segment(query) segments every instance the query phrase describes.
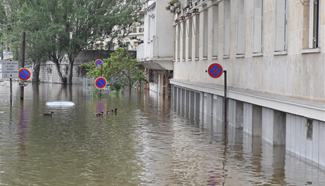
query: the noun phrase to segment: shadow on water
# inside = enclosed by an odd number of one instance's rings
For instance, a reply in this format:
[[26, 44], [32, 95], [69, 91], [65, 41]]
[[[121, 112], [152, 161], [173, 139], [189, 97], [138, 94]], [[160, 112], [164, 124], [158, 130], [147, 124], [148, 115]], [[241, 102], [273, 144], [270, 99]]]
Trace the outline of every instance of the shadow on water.
[[[171, 102], [170, 98], [147, 92], [134, 92], [131, 96], [123, 93], [118, 94], [114, 93], [101, 98], [85, 93], [81, 86], [63, 87], [59, 85], [42, 84], [38, 86], [26, 86], [25, 99], [21, 104], [19, 97], [19, 89], [13, 91], [13, 104], [10, 108], [8, 97], [8, 89], [0, 88], [1, 111], [0, 120], [0, 185], [121, 185], [307, 185], [325, 185], [325, 172], [286, 154], [283, 146], [274, 147], [264, 143], [259, 137], [254, 137], [244, 134], [241, 129], [229, 128], [226, 136], [222, 122], [207, 118], [202, 122], [192, 107], [185, 111]], [[70, 101], [76, 103], [75, 107], [62, 109], [51, 109], [46, 107], [46, 102], [55, 100]], [[118, 113], [97, 118], [95, 112], [110, 110], [118, 107]], [[42, 113], [54, 110], [53, 117], [45, 117]]]

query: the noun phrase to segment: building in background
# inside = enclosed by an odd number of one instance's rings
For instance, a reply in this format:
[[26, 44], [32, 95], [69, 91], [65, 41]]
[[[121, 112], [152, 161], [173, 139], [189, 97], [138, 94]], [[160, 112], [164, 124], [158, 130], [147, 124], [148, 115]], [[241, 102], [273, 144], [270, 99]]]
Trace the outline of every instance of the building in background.
[[145, 3], [142, 11], [144, 26], [143, 24], [144, 32], [144, 39], [142, 44], [138, 46], [137, 51], [137, 58], [141, 63], [145, 70], [145, 72], [149, 81], [148, 87], [151, 91], [168, 96], [170, 93], [170, 87], [169, 80], [173, 74], [174, 33], [173, 22], [173, 16], [166, 8], [169, 2], [165, 0], [150, 0]]
[[129, 28], [125, 29], [120, 29], [119, 27], [115, 26], [113, 30], [113, 34], [111, 34], [116, 36], [114, 37], [108, 37], [104, 39], [99, 38], [91, 47], [91, 49], [100, 50], [115, 50], [120, 47], [124, 47], [125, 48], [129, 51], [136, 51], [137, 48], [144, 38], [144, 32], [143, 25], [138, 22], [134, 22]]
[[228, 113], [229, 125], [241, 129], [254, 136], [259, 136], [264, 140], [274, 145], [285, 145], [287, 151], [325, 168], [325, 147], [322, 143], [325, 139], [325, 12], [325, 0], [209, 0], [179, 1], [171, 0], [168, 8], [175, 14], [174, 25], [176, 35], [175, 46], [174, 76], [171, 81], [174, 106], [178, 112], [198, 120], [207, 126], [211, 123], [216, 126], [219, 121], [224, 121], [223, 114], [223, 78], [213, 79], [205, 72], [211, 63], [220, 63], [228, 72], [228, 83], [230, 87]]

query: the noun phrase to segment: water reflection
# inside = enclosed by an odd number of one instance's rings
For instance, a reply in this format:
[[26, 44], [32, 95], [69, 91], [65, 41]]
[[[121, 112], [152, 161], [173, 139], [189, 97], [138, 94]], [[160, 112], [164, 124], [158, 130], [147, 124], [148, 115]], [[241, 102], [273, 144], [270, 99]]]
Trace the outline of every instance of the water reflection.
[[[12, 124], [10, 124], [10, 102], [2, 101], [0, 105], [0, 111], [6, 111], [0, 117], [0, 185], [172, 185], [304, 185], [308, 184], [317, 185], [325, 185], [325, 173], [319, 169], [298, 159], [286, 154], [283, 147], [273, 147], [266, 144], [259, 138], [253, 137], [243, 134], [241, 130], [229, 128], [228, 135], [224, 135], [222, 124], [213, 119], [207, 120], [202, 128], [192, 108], [188, 109], [185, 117], [181, 117], [169, 109], [171, 105], [169, 98], [161, 98], [154, 94], [144, 93], [131, 95], [115, 94], [99, 99], [88, 95], [78, 86], [62, 89], [60, 85], [45, 85], [26, 87], [24, 103], [20, 104], [19, 95], [14, 89], [14, 97], [12, 111]], [[47, 109], [45, 103], [50, 100], [67, 100], [72, 101], [77, 105], [71, 109], [57, 110], [51, 119], [41, 115]], [[98, 119], [94, 113], [111, 109], [115, 107], [119, 109], [118, 114]], [[7, 100], [7, 89], [0, 89], [0, 100]], [[177, 111], [181, 108], [173, 106]]]

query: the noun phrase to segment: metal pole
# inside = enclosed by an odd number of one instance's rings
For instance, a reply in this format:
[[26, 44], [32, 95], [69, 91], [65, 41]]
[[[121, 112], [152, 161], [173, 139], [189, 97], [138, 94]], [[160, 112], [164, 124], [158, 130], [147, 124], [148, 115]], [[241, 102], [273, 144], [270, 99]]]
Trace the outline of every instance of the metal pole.
[[[25, 43], [26, 39], [26, 34], [27, 33], [23, 32], [22, 37], [22, 55], [21, 64], [21, 68], [24, 68], [25, 64], [25, 51], [26, 41]], [[20, 97], [21, 100], [25, 99], [24, 98], [24, 87], [22, 84], [20, 87], [21, 92]]]
[[[103, 64], [101, 64], [100, 69], [100, 73], [102, 77], [103, 75]], [[100, 89], [100, 99], [102, 96], [102, 89]]]
[[227, 111], [228, 107], [227, 91], [227, 72], [228, 71], [224, 70], [224, 117], [225, 125], [225, 129], [227, 129], [228, 119]]
[[12, 106], [12, 79], [10, 76], [10, 109]]

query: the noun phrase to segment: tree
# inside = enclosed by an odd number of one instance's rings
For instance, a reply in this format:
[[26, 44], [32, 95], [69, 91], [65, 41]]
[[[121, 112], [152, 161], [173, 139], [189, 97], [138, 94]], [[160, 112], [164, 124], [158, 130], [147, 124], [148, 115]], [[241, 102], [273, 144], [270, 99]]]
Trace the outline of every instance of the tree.
[[[140, 0], [77, 0], [58, 0], [54, 1], [42, 0], [2, 0], [8, 7], [10, 14], [7, 14], [10, 20], [11, 25], [8, 31], [9, 35], [8, 39], [11, 44], [17, 46], [20, 40], [19, 34], [22, 30], [28, 32], [29, 51], [28, 56], [35, 54], [35, 56], [46, 54], [46, 57], [55, 63], [60, 77], [63, 83], [64, 78], [60, 68], [60, 64], [66, 55], [69, 62], [69, 68], [67, 76], [67, 83], [72, 83], [73, 67], [75, 59], [81, 51], [92, 46], [94, 42], [108, 38], [115, 38], [121, 33], [125, 34], [128, 33], [130, 25], [137, 20], [137, 11], [141, 5]], [[33, 57], [33, 60], [41, 58]]]
[[[104, 38], [113, 37], [119, 32], [126, 32], [131, 24], [136, 20], [136, 11], [139, 7], [140, 4], [138, 0], [130, 0], [126, 1], [116, 0], [82, 0], [78, 1], [70, 0], [58, 0], [60, 1], [53, 2], [52, 9], [49, 13], [51, 14], [53, 24], [59, 25], [63, 29], [58, 32], [53, 42], [56, 44], [56, 53], [62, 51], [67, 54], [69, 63], [68, 84], [72, 83], [73, 69], [74, 62], [79, 52], [86, 48], [91, 47], [93, 43], [99, 40], [103, 40]], [[53, 7], [57, 7], [54, 10]]]
[[4, 0], [4, 4], [6, 5], [6, 12], [5, 16], [7, 21], [5, 24], [5, 35], [6, 43], [10, 44], [12, 49], [15, 51], [15, 58], [18, 59], [19, 57], [18, 55], [22, 38], [22, 33], [25, 32], [26, 34], [26, 43], [27, 63], [33, 64], [33, 82], [39, 82], [39, 74], [41, 62], [46, 62], [48, 58], [48, 54], [50, 51], [52, 44], [49, 42], [56, 30], [55, 29], [56, 25], [50, 24], [49, 21], [49, 17], [43, 7], [47, 7], [47, 1], [43, 0], [34, 1], [12, 0], [8, 1]]
[[139, 67], [139, 63], [133, 58], [129, 54], [126, 49], [122, 48], [116, 49], [116, 51], [112, 53], [108, 59], [105, 59], [102, 68], [98, 68], [95, 66], [95, 62], [89, 63], [82, 66], [87, 72], [88, 75], [92, 77], [97, 77], [103, 75], [107, 79], [112, 81], [113, 87], [126, 86], [128, 87], [130, 94], [132, 89], [133, 85], [142, 81], [147, 81], [143, 72]]

